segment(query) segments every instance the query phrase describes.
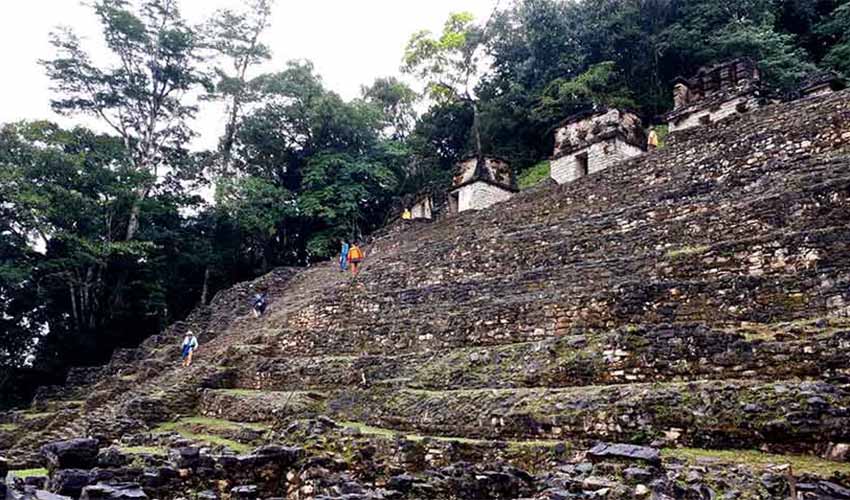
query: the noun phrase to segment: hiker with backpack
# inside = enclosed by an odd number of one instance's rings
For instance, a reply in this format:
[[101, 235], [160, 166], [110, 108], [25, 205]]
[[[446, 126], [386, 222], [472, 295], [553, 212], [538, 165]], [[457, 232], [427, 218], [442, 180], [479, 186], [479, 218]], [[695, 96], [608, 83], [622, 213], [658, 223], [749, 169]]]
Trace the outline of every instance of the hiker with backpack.
[[263, 315], [267, 307], [267, 298], [268, 292], [264, 291], [265, 292], [255, 294], [255, 295], [252, 301], [252, 311], [256, 319]]
[[351, 245], [348, 254], [348, 261], [351, 266], [352, 276], [357, 276], [359, 269], [359, 264], [364, 260], [365, 256], [363, 252], [356, 243]]
[[194, 351], [198, 349], [198, 342], [196, 338], [191, 330], [188, 330], [182, 344], [182, 365], [185, 367], [191, 366], [193, 358]]

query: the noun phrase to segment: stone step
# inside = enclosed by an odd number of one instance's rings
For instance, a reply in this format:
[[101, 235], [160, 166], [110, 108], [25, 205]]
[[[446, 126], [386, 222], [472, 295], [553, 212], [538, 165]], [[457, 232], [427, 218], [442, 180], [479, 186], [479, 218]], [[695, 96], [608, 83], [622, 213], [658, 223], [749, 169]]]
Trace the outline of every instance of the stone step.
[[385, 385], [444, 390], [462, 388], [561, 387], [653, 381], [660, 382], [749, 377], [753, 379], [772, 380], [793, 377], [826, 377], [850, 379], [850, 369], [845, 361], [850, 357], [850, 324], [845, 320], [821, 320], [773, 325], [747, 325], [725, 331], [709, 329], [700, 325], [636, 325], [602, 334], [590, 332], [584, 335], [545, 338], [540, 341], [415, 353], [392, 356], [373, 355], [353, 356], [276, 357], [271, 346], [244, 346], [233, 381], [234, 388], [270, 390], [328, 390], [356, 386]]
[[331, 392], [276, 392], [233, 390], [211, 390], [204, 393], [200, 409], [204, 416], [218, 418], [222, 416], [247, 422], [287, 423], [295, 419], [327, 414], [340, 421], [357, 421], [406, 433], [491, 440], [561, 440], [629, 442], [633, 444], [719, 448], [759, 448], [769, 451], [828, 455], [830, 449], [850, 444], [850, 386], [790, 379], [771, 383], [754, 380], [708, 380], [683, 383], [653, 383], [563, 388], [487, 389], [436, 391], [397, 388], [341, 389]]
[[345, 391], [330, 397], [328, 406], [337, 418], [363, 421], [375, 426], [428, 434], [493, 439], [573, 439], [717, 448], [760, 448], [781, 452], [826, 453], [833, 445], [850, 443], [850, 392], [846, 386], [791, 380], [769, 383], [750, 380], [707, 380], [698, 382], [584, 387], [564, 389], [539, 388], [529, 389], [486, 389], [450, 391], [384, 390]]
[[217, 390], [204, 390], [198, 410], [199, 414], [205, 417], [233, 420], [252, 423], [261, 422], [281, 422], [297, 417], [305, 417], [318, 415], [326, 412], [327, 395], [313, 391], [256, 391], [241, 389], [219, 389]]

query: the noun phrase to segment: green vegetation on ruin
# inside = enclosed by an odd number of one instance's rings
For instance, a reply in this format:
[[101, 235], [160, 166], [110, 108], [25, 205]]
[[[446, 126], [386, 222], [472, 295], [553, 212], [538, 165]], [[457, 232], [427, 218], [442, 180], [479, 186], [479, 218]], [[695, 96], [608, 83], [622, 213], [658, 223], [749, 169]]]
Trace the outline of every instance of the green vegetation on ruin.
[[687, 246], [676, 249], [667, 250], [666, 257], [672, 260], [684, 258], [691, 256], [699, 255], [703, 254], [711, 248], [707, 245], [700, 245], [696, 246]]
[[524, 171], [517, 178], [518, 187], [521, 189], [527, 189], [550, 177], [550, 160], [544, 160], [535, 164]]
[[5, 424], [0, 424], [0, 432], [8, 432], [13, 431], [18, 428], [18, 425], [13, 423], [3, 423]]
[[662, 449], [662, 456], [666, 458], [677, 458], [693, 463], [703, 459], [715, 460], [719, 462], [747, 465], [757, 468], [762, 468], [774, 465], [790, 464], [794, 474], [808, 473], [824, 477], [830, 477], [835, 473], [850, 474], [850, 464], [830, 461], [810, 456], [794, 455], [782, 455], [772, 454], [751, 450], [712, 450], [688, 448]]

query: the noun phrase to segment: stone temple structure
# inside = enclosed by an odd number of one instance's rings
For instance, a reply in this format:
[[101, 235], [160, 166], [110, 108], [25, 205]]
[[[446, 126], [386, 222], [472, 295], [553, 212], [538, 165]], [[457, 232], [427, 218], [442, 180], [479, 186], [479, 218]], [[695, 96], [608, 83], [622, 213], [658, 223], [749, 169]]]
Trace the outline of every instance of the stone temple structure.
[[549, 175], [559, 184], [571, 182], [585, 176], [605, 169], [617, 162], [642, 154], [646, 139], [640, 118], [633, 114], [616, 109], [609, 109], [579, 114], [564, 120], [555, 133], [555, 147]]
[[412, 217], [415, 220], [419, 219], [430, 220], [433, 218], [434, 207], [433, 198], [430, 194], [424, 194], [416, 199], [410, 209]]
[[[593, 180], [524, 191], [489, 209], [376, 235], [365, 247], [367, 262], [355, 281], [330, 264], [284, 268], [220, 291], [185, 318], [130, 349], [117, 350], [108, 364], [74, 371], [65, 385], [43, 387], [30, 407], [0, 411], [0, 479], [0, 499], [91, 500], [195, 499], [200, 500], [430, 500], [434, 499], [543, 500], [850, 500], [850, 92], [846, 91], [762, 107], [733, 121], [670, 136], [664, 148], [595, 174]], [[202, 346], [192, 367], [182, 367], [175, 351], [188, 328], [197, 333]], [[265, 289], [272, 299], [266, 316], [250, 316], [250, 296]]]
[[449, 196], [449, 213], [456, 213], [468, 210], [479, 210], [487, 208], [496, 203], [507, 200], [517, 191], [514, 175], [509, 163], [505, 160], [491, 156], [479, 158], [472, 156], [459, 162], [453, 181], [453, 188]]
[[702, 68], [691, 79], [677, 78], [674, 82], [673, 94], [674, 100], [674, 110], [665, 116], [670, 132], [686, 129], [718, 121], [738, 113], [744, 113], [759, 106], [760, 73], [755, 63], [748, 58], [741, 58]]
[[839, 76], [835, 73], [830, 71], [818, 72], [812, 75], [804, 81], [800, 88], [800, 94], [805, 97], [810, 97], [830, 94], [842, 90], [846, 88], [846, 82]]

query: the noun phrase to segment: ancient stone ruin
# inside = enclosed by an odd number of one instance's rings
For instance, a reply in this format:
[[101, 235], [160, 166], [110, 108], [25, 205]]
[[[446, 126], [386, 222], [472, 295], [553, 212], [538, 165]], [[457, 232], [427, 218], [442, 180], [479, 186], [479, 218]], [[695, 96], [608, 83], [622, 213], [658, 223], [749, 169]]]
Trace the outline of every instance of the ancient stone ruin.
[[425, 194], [416, 198], [410, 209], [411, 213], [412, 219], [417, 220], [432, 220], [434, 210], [433, 197], [429, 194]]
[[842, 90], [846, 88], [846, 83], [843, 78], [831, 71], [824, 71], [815, 73], [805, 80], [800, 87], [800, 93], [805, 97], [821, 96]]
[[453, 188], [449, 196], [449, 213], [457, 213], [469, 210], [481, 210], [508, 199], [517, 191], [516, 184], [512, 168], [506, 160], [490, 156], [478, 158], [474, 156], [464, 159], [458, 163], [453, 181]]
[[588, 112], [568, 118], [560, 124], [555, 133], [555, 147], [550, 169], [550, 177], [560, 184], [564, 184], [605, 169], [619, 162], [643, 154], [646, 141], [646, 136], [639, 117], [632, 113], [614, 109]]
[[675, 80], [673, 89], [674, 109], [665, 116], [670, 132], [682, 130], [719, 121], [733, 115], [750, 111], [759, 106], [760, 72], [754, 61], [746, 58], [741, 58], [701, 68], [696, 75], [688, 79], [680, 77]]
[[[737, 119], [670, 136], [664, 148], [615, 163], [596, 173], [593, 180], [523, 191], [496, 206], [424, 224], [398, 224], [371, 240], [362, 272], [354, 280], [329, 262], [302, 269], [282, 269], [222, 291], [186, 318], [133, 348], [117, 351], [106, 366], [73, 371], [65, 385], [43, 388], [31, 406], [0, 413], [0, 496], [12, 499], [387, 500], [850, 500], [850, 137], [850, 90], [755, 109]], [[459, 174], [458, 190], [473, 185], [483, 172], [510, 194], [507, 166], [474, 162]], [[192, 367], [181, 368], [177, 347], [189, 327], [202, 344]], [[253, 318], [248, 298], [259, 288], [272, 297], [265, 317]]]

